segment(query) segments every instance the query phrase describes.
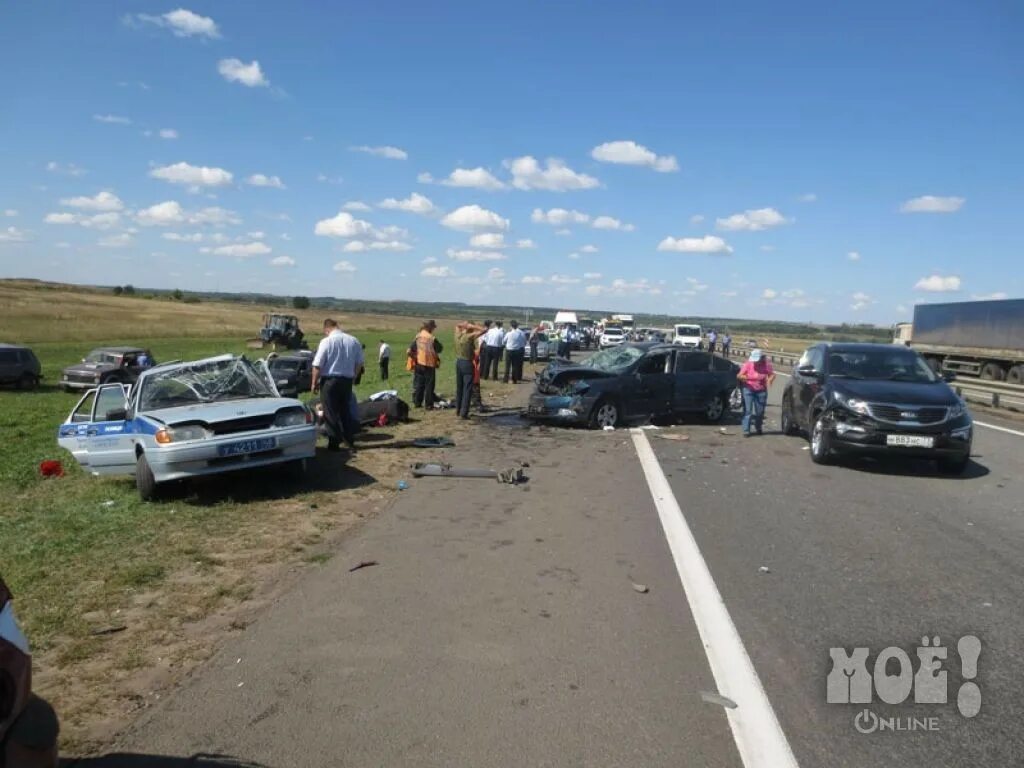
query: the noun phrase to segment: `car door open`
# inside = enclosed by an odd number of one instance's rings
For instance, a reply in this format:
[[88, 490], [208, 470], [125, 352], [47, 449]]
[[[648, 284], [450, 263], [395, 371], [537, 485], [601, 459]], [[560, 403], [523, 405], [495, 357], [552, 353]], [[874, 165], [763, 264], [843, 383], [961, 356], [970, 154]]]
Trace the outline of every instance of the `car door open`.
[[81, 465], [93, 474], [129, 474], [134, 471], [135, 461], [133, 436], [131, 423], [127, 418], [127, 390], [120, 383], [106, 385], [88, 391], [79, 402], [59, 430], [58, 443], [70, 452]]

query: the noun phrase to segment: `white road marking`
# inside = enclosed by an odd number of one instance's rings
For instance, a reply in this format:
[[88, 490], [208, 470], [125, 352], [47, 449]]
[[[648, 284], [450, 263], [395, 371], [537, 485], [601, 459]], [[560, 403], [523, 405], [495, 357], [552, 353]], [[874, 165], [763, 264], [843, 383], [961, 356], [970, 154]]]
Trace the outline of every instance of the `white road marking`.
[[739, 707], [725, 710], [743, 765], [747, 768], [797, 768], [798, 764], [692, 533], [644, 432], [638, 429], [631, 429], [632, 438], [663, 528], [695, 622], [720, 694], [736, 702]]

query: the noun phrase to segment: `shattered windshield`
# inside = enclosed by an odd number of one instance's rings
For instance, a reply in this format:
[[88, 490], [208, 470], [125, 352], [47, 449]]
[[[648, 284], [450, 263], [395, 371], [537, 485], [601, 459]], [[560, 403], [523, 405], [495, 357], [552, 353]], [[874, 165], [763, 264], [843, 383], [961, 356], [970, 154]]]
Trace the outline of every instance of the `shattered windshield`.
[[189, 364], [164, 371], [155, 371], [144, 379], [140, 393], [139, 410], [146, 411], [181, 406], [250, 398], [275, 397], [264, 376], [245, 358], [227, 358]]
[[643, 350], [633, 347], [625, 347], [621, 346], [600, 351], [581, 363], [582, 366], [613, 373], [620, 373], [626, 370], [644, 354]]

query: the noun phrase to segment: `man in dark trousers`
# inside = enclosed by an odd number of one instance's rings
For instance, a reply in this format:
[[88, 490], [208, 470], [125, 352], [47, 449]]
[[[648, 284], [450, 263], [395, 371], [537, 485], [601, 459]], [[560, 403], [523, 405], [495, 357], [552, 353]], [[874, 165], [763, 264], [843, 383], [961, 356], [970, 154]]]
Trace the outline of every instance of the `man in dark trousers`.
[[469, 413], [474, 386], [475, 368], [473, 359], [476, 352], [477, 340], [487, 329], [483, 326], [468, 322], [461, 322], [456, 325], [454, 333], [456, 361], [456, 404], [458, 417], [462, 419], [469, 419]]
[[498, 320], [492, 327], [485, 336], [486, 343], [488, 347], [488, 357], [489, 369], [487, 372], [490, 378], [496, 381], [499, 379], [499, 370], [504, 351], [505, 334], [502, 325], [502, 321]]
[[485, 320], [483, 324], [484, 330], [480, 344], [479, 353], [479, 361], [480, 379], [488, 379], [489, 363], [489, 349], [487, 341], [487, 334], [491, 331], [492, 324], [492, 320]]
[[383, 382], [387, 382], [389, 378], [389, 367], [391, 352], [390, 346], [381, 338], [378, 357], [380, 377]]
[[414, 341], [415, 352], [416, 356], [413, 381], [413, 407], [425, 407], [432, 410], [435, 400], [435, 390], [436, 370], [440, 363], [439, 355], [443, 350], [441, 342], [437, 340], [433, 333], [437, 326], [435, 321], [431, 320], [424, 323]]
[[518, 322], [514, 320], [510, 322], [511, 328], [506, 337], [505, 342], [506, 358], [503, 381], [508, 384], [510, 375], [513, 383], [518, 383], [522, 378], [522, 372], [527, 340], [526, 334], [518, 328]]
[[355, 451], [354, 439], [359, 427], [350, 407], [355, 379], [362, 373], [364, 358], [362, 346], [356, 338], [342, 331], [334, 319], [325, 319], [323, 326], [324, 338], [320, 342], [313, 360], [311, 383], [311, 392], [320, 391], [328, 440], [328, 451], [338, 451], [343, 439], [351, 451]]

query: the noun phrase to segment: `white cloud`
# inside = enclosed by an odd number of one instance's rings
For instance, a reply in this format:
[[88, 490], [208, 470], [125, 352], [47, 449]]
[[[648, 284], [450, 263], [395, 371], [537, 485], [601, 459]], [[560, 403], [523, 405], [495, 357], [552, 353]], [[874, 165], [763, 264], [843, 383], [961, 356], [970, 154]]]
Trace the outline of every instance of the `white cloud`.
[[183, 161], [175, 164], [156, 168], [150, 171], [149, 176], [158, 179], [171, 183], [200, 187], [218, 187], [228, 185], [233, 181], [233, 174], [221, 168], [216, 167], [194, 166]]
[[371, 251], [371, 250], [380, 251], [403, 252], [411, 250], [413, 246], [407, 243], [396, 240], [377, 240], [368, 242], [359, 240], [354, 240], [345, 244], [342, 250], [349, 253]]
[[429, 266], [424, 268], [420, 273], [422, 277], [437, 278], [449, 278], [455, 276], [455, 272], [448, 266], [442, 265], [444, 266]]
[[160, 129], [158, 133], [159, 137], [163, 139], [172, 140], [180, 138], [178, 132], [174, 129], [164, 128], [166, 129]]
[[861, 256], [859, 252], [855, 251], [851, 251], [847, 253], [847, 259], [850, 261], [856, 262], [861, 260]]
[[219, 226], [226, 225], [236, 225], [242, 223], [235, 212], [219, 207], [213, 206], [204, 208], [189, 215], [188, 220], [190, 224]]
[[738, 291], [734, 290], [730, 290], [728, 291], [724, 291], [720, 293], [720, 296], [727, 298], [734, 298], [739, 295]]
[[138, 14], [136, 18], [141, 21], [170, 29], [175, 36], [182, 37], [193, 37], [219, 38], [220, 34], [217, 26], [212, 18], [202, 16], [182, 8], [180, 8], [158, 16], [143, 14]]
[[657, 247], [657, 251], [670, 251], [686, 253], [701, 253], [708, 254], [721, 253], [728, 254], [734, 251], [722, 238], [710, 235], [698, 238], [681, 238], [667, 237], [660, 242]]
[[777, 250], [776, 246], [768, 244], [764, 244], [759, 246], [759, 250], [763, 252], [773, 252]]
[[572, 232], [570, 229], [566, 228], [555, 230], [554, 234], [557, 236], [571, 236]]
[[[440, 182], [443, 185], [452, 187], [471, 188], [492, 191], [506, 189], [508, 185], [501, 181], [483, 167], [479, 167], [471, 169], [455, 168], [448, 177]], [[429, 174], [420, 174], [429, 180], [420, 179], [421, 183], [431, 183], [432, 179]]]
[[496, 251], [485, 251], [466, 249], [448, 249], [447, 254], [449, 258], [460, 261], [491, 261], [504, 260], [508, 257], [501, 253]]
[[551, 209], [546, 212], [539, 208], [533, 210], [531, 217], [531, 221], [535, 223], [545, 223], [554, 226], [564, 226], [570, 224], [584, 224], [590, 221], [590, 215], [574, 210], [568, 210], [561, 208], [555, 208]]
[[588, 244], [581, 247], [580, 251], [584, 253], [597, 253], [599, 249], [595, 246], [591, 244]]
[[520, 249], [536, 249], [536, 244], [530, 239], [520, 239], [516, 241], [516, 247]]
[[649, 167], [658, 172], [674, 172], [680, 170], [675, 157], [671, 155], [659, 156], [646, 147], [630, 140], [620, 140], [604, 143], [594, 148], [591, 153], [592, 158], [601, 162]]
[[342, 207], [344, 210], [361, 212], [366, 212], [372, 210], [371, 206], [361, 201], [352, 201], [345, 203]]
[[767, 288], [762, 291], [762, 298], [767, 300], [771, 300], [777, 298], [778, 292], [773, 289]]
[[[333, 177], [327, 175], [323, 173], [319, 173], [315, 179], [319, 182], [332, 184], [339, 185], [343, 183], [343, 177], [339, 176]], [[369, 210], [369, 207], [366, 208]]]
[[901, 304], [896, 306], [896, 311], [901, 314], [905, 314], [908, 311], [906, 306]]
[[246, 233], [246, 236], [250, 239], [256, 240], [260, 240], [265, 239], [266, 235], [264, 231], [251, 231]]
[[414, 192], [408, 198], [402, 199], [388, 198], [378, 203], [379, 208], [390, 210], [398, 210], [423, 215], [429, 215], [437, 210], [433, 202], [426, 197]]
[[506, 247], [503, 233], [482, 233], [474, 235], [470, 239], [470, 245], [475, 248], [494, 249], [501, 249]]
[[315, 226], [314, 232], [318, 235], [332, 237], [352, 238], [373, 235], [374, 229], [370, 223], [353, 217], [351, 213], [341, 211], [335, 217], [318, 221]]
[[499, 267], [493, 267], [488, 270], [487, 276], [489, 280], [503, 280], [506, 276], [506, 271]]
[[705, 216], [701, 214], [695, 214], [690, 217], [689, 221], [691, 225], [696, 225], [700, 224], [705, 221]]
[[272, 267], [290, 267], [295, 266], [296, 262], [292, 257], [284, 255], [273, 258], [269, 263]]
[[965, 202], [965, 198], [950, 196], [946, 197], [926, 195], [905, 201], [901, 206], [900, 211], [906, 213], [950, 213], [958, 211]]
[[45, 223], [64, 225], [78, 225], [83, 227], [104, 230], [117, 226], [120, 222], [120, 214], [116, 212], [111, 212], [96, 214], [91, 216], [82, 214], [62, 212], [47, 214], [44, 219]]
[[127, 117], [110, 114], [94, 114], [93, 119], [98, 122], [112, 124], [130, 125], [133, 122]]
[[583, 276], [585, 280], [599, 280], [603, 277], [602, 273], [598, 272], [586, 272]]
[[353, 273], [357, 271], [357, 267], [349, 261], [343, 260], [334, 264], [333, 271], [345, 273]]
[[588, 295], [596, 296], [605, 294], [622, 296], [632, 294], [660, 295], [663, 291], [662, 287], [652, 284], [646, 277], [633, 280], [628, 280], [621, 278], [617, 278], [609, 285], [601, 285], [593, 284], [586, 286], [585, 291]]
[[701, 283], [698, 279], [691, 277], [687, 277], [686, 280], [691, 286], [693, 290], [698, 292], [706, 290], [709, 286], [707, 284]]
[[280, 239], [284, 241], [289, 241], [292, 239], [290, 234], [286, 233], [283, 233], [279, 235]]
[[226, 245], [215, 248], [210, 251], [215, 255], [220, 255], [239, 258], [244, 258], [271, 253], [272, 249], [264, 243], [260, 242], [250, 242], [252, 243]]
[[246, 180], [246, 184], [257, 187], [268, 187], [280, 189], [286, 188], [278, 176], [268, 176], [261, 173], [250, 175]]
[[265, 76], [261, 69], [259, 62], [255, 60], [248, 64], [235, 57], [219, 60], [217, 69], [223, 78], [229, 82], [237, 82], [248, 87], [265, 87], [270, 85], [270, 81]]
[[122, 233], [113, 235], [100, 239], [97, 244], [101, 247], [108, 248], [121, 248], [134, 244], [135, 241], [132, 235], [128, 233]]
[[146, 226], [164, 226], [179, 223], [185, 221], [184, 212], [181, 205], [175, 201], [166, 201], [141, 210], [136, 213], [136, 221], [140, 224]]
[[478, 205], [474, 204], [460, 207], [441, 219], [441, 224], [452, 229], [469, 232], [484, 230], [507, 230], [509, 226], [509, 220], [502, 217], [492, 211], [485, 209]]
[[164, 239], [175, 242], [187, 242], [192, 243], [203, 242], [204, 236], [200, 233], [188, 233], [184, 234], [176, 232], [165, 232], [160, 236]]
[[538, 276], [532, 276], [528, 275], [523, 277], [520, 282], [526, 285], [532, 285], [541, 284], [545, 283], [545, 278]]
[[372, 146], [363, 145], [350, 147], [350, 151], [359, 152], [394, 160], [404, 160], [408, 158], [408, 153], [400, 148], [389, 146]]
[[582, 282], [581, 278], [578, 278], [566, 275], [556, 274], [552, 274], [549, 281], [554, 284], [568, 285], [575, 284]]
[[13, 226], [10, 226], [5, 229], [0, 229], [0, 242], [15, 242], [13, 243], [28, 242], [30, 239], [29, 234], [26, 230], [21, 230]]
[[798, 199], [799, 201], [805, 203], [812, 203], [817, 201], [817, 195], [814, 193], [808, 193], [801, 195]]
[[783, 215], [773, 208], [763, 208], [747, 210], [741, 213], [734, 214], [726, 218], [720, 218], [716, 220], [717, 228], [728, 231], [759, 231], [788, 223], [788, 221]]
[[437, 263], [438, 259], [432, 256], [429, 256], [422, 259], [421, 264], [425, 265]]
[[533, 156], [525, 156], [504, 161], [504, 165], [512, 174], [512, 186], [521, 190], [538, 190], [560, 191], [589, 189], [599, 187], [600, 183], [596, 178], [574, 171], [557, 158], [548, 158], [543, 168]]
[[82, 196], [63, 199], [60, 201], [62, 205], [86, 210], [103, 211], [119, 211], [123, 210], [124, 206], [121, 200], [114, 194], [108, 191], [102, 191], [91, 197]]
[[422, 172], [417, 175], [417, 182], [423, 184], [430, 184], [434, 183], [434, 179], [432, 175], [428, 172]]
[[933, 275], [922, 278], [915, 284], [914, 289], [927, 292], [952, 292], [960, 290], [961, 284], [961, 278], [958, 276], [942, 276], [934, 273]]
[[615, 218], [608, 216], [598, 216], [593, 220], [592, 225], [595, 229], [627, 231], [634, 231], [634, 225], [625, 223]]
[[567, 258], [571, 260], [577, 260], [580, 258], [580, 254], [577, 252], [573, 252], [569, 254]]
[[5, 209], [2, 214], [7, 217], [17, 217], [20, 213], [14, 209]]
[[66, 165], [62, 165], [56, 161], [48, 161], [46, 168], [49, 172], [77, 177], [85, 175], [88, 172], [84, 169], [79, 167], [72, 163]]
[[346, 242], [342, 249], [343, 252], [351, 253], [364, 252], [370, 249], [365, 241], [357, 240]]
[[970, 297], [974, 300], [985, 301], [1004, 300], [1008, 298], [1008, 293], [999, 291], [987, 294], [974, 294]]
[[871, 296], [861, 291], [853, 293], [851, 297], [855, 303], [861, 305], [865, 306], [873, 301]]
[[869, 306], [869, 303], [865, 301], [856, 301], [850, 305], [850, 309], [854, 311], [859, 311]]

